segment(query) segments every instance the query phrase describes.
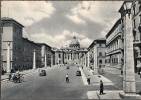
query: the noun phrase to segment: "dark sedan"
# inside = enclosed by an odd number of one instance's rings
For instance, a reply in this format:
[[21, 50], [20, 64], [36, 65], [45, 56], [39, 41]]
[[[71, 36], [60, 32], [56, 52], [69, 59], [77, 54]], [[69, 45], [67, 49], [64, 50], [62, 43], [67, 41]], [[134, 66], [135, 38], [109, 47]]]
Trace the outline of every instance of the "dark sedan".
[[44, 70], [40, 70], [39, 75], [40, 76], [46, 76], [46, 71]]
[[76, 74], [76, 76], [81, 76], [81, 71], [77, 71]]

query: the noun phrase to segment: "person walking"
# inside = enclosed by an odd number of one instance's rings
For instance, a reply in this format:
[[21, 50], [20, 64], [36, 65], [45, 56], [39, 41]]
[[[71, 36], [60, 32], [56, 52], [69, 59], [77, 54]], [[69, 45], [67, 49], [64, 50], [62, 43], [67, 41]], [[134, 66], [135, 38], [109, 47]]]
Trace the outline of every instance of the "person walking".
[[89, 86], [90, 84], [90, 75], [88, 75], [87, 80]]
[[12, 75], [12, 74], [13, 73], [9, 73], [9, 77], [8, 78], [10, 82]]
[[67, 73], [66, 76], [66, 82], [69, 83], [69, 77]]
[[141, 77], [141, 69], [140, 71], [140, 79]]
[[104, 87], [103, 82], [104, 81], [100, 80], [100, 95], [103, 94], [105, 93], [103, 93], [104, 89]]

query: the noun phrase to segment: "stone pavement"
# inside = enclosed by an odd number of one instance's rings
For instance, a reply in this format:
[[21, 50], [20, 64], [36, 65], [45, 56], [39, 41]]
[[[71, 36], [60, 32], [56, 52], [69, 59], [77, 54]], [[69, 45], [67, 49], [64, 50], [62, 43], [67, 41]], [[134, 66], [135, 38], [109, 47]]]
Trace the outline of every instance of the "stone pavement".
[[[104, 76], [111, 80], [115, 85], [117, 87], [120, 89], [124, 88], [123, 87], [123, 76], [121, 74], [120, 70], [116, 68], [109, 67], [105, 67], [103, 76]], [[136, 90], [138, 94], [140, 92], [141, 95], [141, 80], [140, 76], [136, 73], [135, 74], [136, 86]]]
[[111, 99], [109, 100], [113, 99], [111, 100], [120, 99], [121, 99], [119, 95], [119, 93], [123, 93], [123, 91], [121, 90], [117, 90], [113, 91], [112, 89], [112, 91], [108, 90], [105, 90], [103, 95], [99, 95], [99, 91], [89, 91], [87, 92], [88, 98], [89, 99], [109, 99], [107, 100]]
[[[87, 80], [87, 76], [89, 75], [91, 79], [91, 84], [89, 86], [97, 87], [98, 86], [99, 88], [100, 80], [102, 80], [105, 88], [107, 86], [110, 88], [107, 90], [108, 89], [104, 90], [104, 94], [103, 95], [99, 95], [99, 90], [92, 90], [87, 92], [88, 99], [121, 99], [119, 95], [119, 93], [123, 93], [123, 90], [120, 90], [114, 86], [114, 84], [111, 80], [107, 78], [102, 75], [97, 75], [93, 73], [96, 73], [91, 70], [91, 69], [84, 67], [83, 66], [83, 70], [80, 66], [79, 68], [82, 74], [82, 79], [84, 83], [84, 85], [88, 85]], [[111, 91], [110, 89], [111, 87]], [[114, 91], [113, 89], [114, 87]]]
[[[95, 73], [91, 70], [85, 67], [83, 67], [83, 70], [80, 66], [79, 68], [82, 73], [82, 78], [83, 80], [87, 81], [88, 74], [89, 75], [91, 80], [91, 84], [89, 85], [99, 85], [100, 80], [102, 80], [105, 86], [106, 85], [112, 85], [113, 87], [114, 83], [112, 81], [105, 77], [101, 75], [92, 74]], [[84, 76], [83, 74], [84, 72]], [[86, 85], [88, 85], [87, 83]], [[85, 78], [86, 79], [84, 79], [84, 78]], [[84, 83], [85, 83], [85, 82], [84, 81]]]

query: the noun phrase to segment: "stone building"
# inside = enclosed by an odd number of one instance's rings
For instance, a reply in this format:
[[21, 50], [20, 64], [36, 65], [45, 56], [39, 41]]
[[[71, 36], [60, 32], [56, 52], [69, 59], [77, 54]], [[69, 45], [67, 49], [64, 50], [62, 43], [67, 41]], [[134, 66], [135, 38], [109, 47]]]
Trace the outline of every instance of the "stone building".
[[133, 39], [134, 44], [133, 42], [134, 48], [134, 56], [135, 70], [136, 72], [140, 70], [141, 66], [141, 1], [136, 1], [136, 0], [132, 2], [132, 9], [131, 9], [133, 24], [132, 23], [133, 27], [133, 37], [134, 41]]
[[40, 49], [41, 57], [41, 67], [51, 67], [53, 61], [52, 56], [53, 58], [52, 53], [52, 48], [48, 45], [44, 43], [35, 43], [39, 45], [40, 45], [40, 47], [41, 51]]
[[87, 58], [87, 67], [88, 67], [94, 70], [94, 43], [93, 43], [88, 47]]
[[23, 65], [22, 58], [23, 58], [22, 51], [23, 51], [22, 48], [22, 30], [24, 26], [19, 23], [16, 21], [10, 18], [1, 18], [2, 30], [2, 68], [4, 71], [8, 71], [9, 73], [9, 70], [7, 70], [8, 64], [7, 66], [7, 62], [8, 56], [7, 58], [8, 46], [10, 50], [9, 53], [9, 61], [11, 68], [16, 65], [17, 66]]
[[105, 51], [106, 47], [106, 39], [102, 38], [104, 39], [98, 39], [94, 40], [90, 46], [88, 48], [89, 56], [90, 54], [93, 58], [93, 62], [92, 60], [93, 64], [93, 66], [90, 66], [92, 70], [93, 69], [96, 73], [99, 71], [101, 71], [99, 70], [105, 67], [105, 60], [106, 54], [105, 56], [106, 52], [106, 49]]
[[[22, 25], [18, 22], [11, 18], [6, 18], [8, 17], [1, 19], [2, 31], [2, 66], [2, 70], [6, 72], [10, 72], [12, 70], [10, 69], [18, 70], [22, 70], [29, 69], [33, 68], [33, 56], [35, 56], [35, 61], [34, 66], [36, 62], [36, 68], [41, 67], [45, 66], [45, 59], [46, 59], [46, 64], [47, 66], [51, 66], [51, 60], [53, 63], [53, 55], [52, 57], [53, 51], [52, 53], [51, 47], [46, 44], [42, 43], [36, 43], [25, 38], [23, 38], [23, 32], [22, 34], [23, 28], [24, 26]], [[46, 54], [46, 58], [45, 58], [45, 54]], [[33, 55], [34, 54], [36, 55]]]
[[[36, 67], [38, 67], [36, 68], [41, 67], [41, 45], [38, 44], [25, 38], [22, 38], [23, 40], [22, 46], [23, 52], [22, 51], [23, 58], [22, 62], [24, 63], [21, 65], [19, 65], [25, 69], [32, 69], [33, 67], [33, 53], [35, 49], [36, 57]], [[14, 67], [19, 68], [19, 66], [16, 66]]]
[[[141, 2], [139, 1], [135, 1], [137, 0], [133, 1], [132, 2], [131, 13], [132, 17], [131, 15], [132, 19], [132, 27], [133, 41], [134, 58], [134, 66], [135, 72], [139, 72], [137, 71], [141, 70], [141, 25], [140, 27], [141, 23], [140, 25], [141, 21]], [[121, 15], [121, 20], [123, 32], [124, 32], [124, 26], [125, 20], [123, 16], [124, 16], [123, 6], [122, 6], [119, 11]], [[124, 38], [124, 35], [123, 36]]]
[[53, 50], [55, 53], [55, 65], [58, 64], [56, 65], [60, 64], [58, 65], [63, 64], [79, 64], [80, 61], [79, 60], [82, 54], [84, 54], [88, 51], [87, 50], [86, 48], [82, 48], [81, 49], [80, 44], [77, 38], [74, 36], [70, 43], [68, 47], [60, 48], [61, 49], [53, 48]]
[[106, 37], [106, 50], [107, 48], [106, 53], [106, 66], [115, 68], [121, 70], [122, 70], [123, 60], [123, 41], [124, 43], [123, 38], [123, 33], [121, 19], [117, 20], [117, 21], [107, 34]]

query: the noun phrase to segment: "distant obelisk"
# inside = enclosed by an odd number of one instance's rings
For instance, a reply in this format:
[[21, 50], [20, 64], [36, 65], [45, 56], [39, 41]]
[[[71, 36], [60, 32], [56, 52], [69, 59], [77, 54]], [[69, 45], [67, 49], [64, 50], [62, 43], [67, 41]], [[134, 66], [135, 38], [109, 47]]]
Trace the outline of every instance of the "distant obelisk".
[[36, 69], [36, 53], [34, 48], [33, 55], [33, 69]]

